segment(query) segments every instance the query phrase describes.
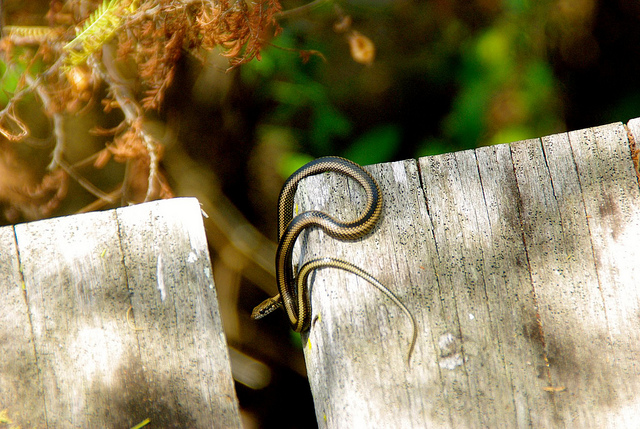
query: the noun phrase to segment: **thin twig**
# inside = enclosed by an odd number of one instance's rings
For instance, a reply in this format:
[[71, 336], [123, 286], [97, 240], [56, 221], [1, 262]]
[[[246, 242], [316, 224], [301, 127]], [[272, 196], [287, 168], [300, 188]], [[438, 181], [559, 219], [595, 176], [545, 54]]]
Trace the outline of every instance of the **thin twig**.
[[[105, 193], [79, 174], [75, 169], [63, 159], [64, 150], [66, 146], [65, 142], [64, 125], [64, 118], [62, 114], [58, 112], [53, 114], [53, 122], [54, 134], [56, 143], [52, 155], [52, 160], [47, 168], [51, 171], [58, 167], [62, 168], [65, 172], [86, 190], [98, 198], [113, 204], [116, 200]], [[38, 84], [38, 80], [27, 74], [24, 75], [28, 84], [33, 87], [43, 103], [45, 110], [50, 110], [51, 100], [49, 94]]]
[[61, 164], [59, 162], [62, 157], [65, 147], [64, 128], [63, 130], [64, 120], [62, 114], [58, 113], [53, 113], [53, 121], [55, 141], [55, 146], [52, 153], [52, 160], [47, 168], [52, 171]]
[[[55, 140], [55, 146], [52, 153], [52, 160], [47, 168], [50, 171], [56, 170], [65, 148], [64, 119], [61, 113], [57, 112], [52, 115]], [[35, 78], [26, 72], [24, 75], [28, 86], [32, 88], [36, 92], [43, 104], [45, 111], [54, 111], [51, 107], [52, 102], [49, 94], [40, 83], [39, 77]]]
[[313, 50], [308, 50], [293, 48], [289, 48], [273, 44], [269, 42], [268, 45], [271, 47], [288, 52], [296, 53], [302, 57], [303, 61], [312, 55], [317, 56], [325, 62], [327, 62], [326, 58], [321, 51]]
[[307, 12], [321, 5], [326, 2], [333, 1], [331, 0], [315, 0], [311, 2], [302, 6], [287, 10], [274, 14], [275, 19], [283, 19], [289, 18], [293, 16], [302, 14]]
[[155, 185], [159, 162], [157, 154], [157, 146], [155, 142], [144, 133], [141, 131], [149, 156], [149, 166], [148, 185], [147, 190], [144, 201], [146, 202], [150, 200], [151, 197], [155, 191]]
[[[105, 81], [109, 84], [111, 92], [124, 114], [127, 122], [131, 125], [140, 120], [143, 116], [143, 109], [136, 101], [128, 86], [124, 83], [124, 79], [120, 74], [113, 61], [114, 48], [109, 45], [103, 46], [103, 62], [94, 62], [95, 66]], [[139, 127], [139, 132], [147, 149], [149, 156], [149, 169], [148, 186], [144, 201], [149, 201], [155, 190], [155, 183], [158, 172], [158, 166], [159, 160], [157, 152], [157, 142], [141, 127]]]
[[86, 190], [98, 198], [102, 199], [110, 203], [115, 203], [117, 200], [109, 196], [111, 195], [105, 193], [98, 188], [89, 181], [77, 173], [75, 169], [60, 157], [56, 161], [57, 165], [65, 171], [69, 176], [75, 180]]
[[101, 209], [103, 207], [108, 204], [113, 204], [120, 196], [122, 192], [122, 187], [119, 188], [106, 195], [113, 201], [100, 198], [89, 204], [84, 207], [76, 212], [75, 214], [85, 213]]
[[98, 151], [79, 161], [76, 162], [71, 166], [75, 169], [81, 168], [93, 163], [94, 163], [97, 158], [101, 153], [103, 151]]

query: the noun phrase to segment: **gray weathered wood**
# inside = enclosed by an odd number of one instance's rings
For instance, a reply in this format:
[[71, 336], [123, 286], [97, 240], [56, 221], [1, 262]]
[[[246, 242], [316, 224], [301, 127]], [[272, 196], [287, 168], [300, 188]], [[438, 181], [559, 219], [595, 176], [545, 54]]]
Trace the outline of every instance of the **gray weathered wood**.
[[14, 232], [12, 228], [0, 228], [0, 295], [1, 299], [0, 310], [0, 411], [23, 427], [44, 427], [44, 400], [34, 351], [34, 347], [25, 293], [23, 286], [16, 249]]
[[10, 299], [2, 304], [16, 315], [3, 317], [0, 335], [4, 340], [0, 379], [0, 408], [17, 427], [132, 427], [148, 418], [156, 427], [240, 427], [238, 407], [232, 382], [226, 344], [222, 330], [199, 206], [196, 199], [175, 199], [108, 211], [54, 219], [1, 228], [2, 254], [0, 260], [3, 294]]
[[[419, 328], [417, 345], [410, 365], [405, 364], [411, 325], [399, 308], [363, 280], [351, 274], [332, 269], [320, 269], [311, 280], [313, 328], [303, 335], [308, 372], [320, 427], [635, 427], [640, 408], [639, 326], [640, 195], [623, 124], [611, 125], [504, 145], [368, 167], [380, 184], [385, 199], [382, 219], [371, 234], [355, 242], [340, 242], [317, 230], [302, 234], [298, 263], [317, 256], [334, 256], [353, 262], [383, 281], [415, 315]], [[307, 179], [298, 192], [298, 210], [319, 209], [345, 219], [355, 217], [364, 204], [363, 191], [351, 180], [331, 173]]]

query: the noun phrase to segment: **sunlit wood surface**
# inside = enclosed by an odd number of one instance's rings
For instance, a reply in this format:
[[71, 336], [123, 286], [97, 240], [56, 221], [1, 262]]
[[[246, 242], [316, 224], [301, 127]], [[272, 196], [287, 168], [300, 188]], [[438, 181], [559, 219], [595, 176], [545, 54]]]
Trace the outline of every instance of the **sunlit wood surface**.
[[[412, 328], [407, 317], [389, 299], [355, 275], [333, 269], [319, 269], [311, 282], [313, 328], [302, 338], [319, 427], [440, 427], [455, 428], [506, 427], [636, 427], [640, 408], [640, 323], [640, 194], [625, 125], [619, 123], [531, 140], [368, 167], [381, 186], [385, 201], [382, 220], [368, 236], [355, 242], [338, 242], [319, 230], [304, 234], [298, 263], [319, 255], [342, 258], [363, 268], [389, 287], [414, 315], [418, 324], [418, 343], [409, 365], [405, 362]], [[298, 210], [318, 209], [345, 220], [356, 216], [365, 203], [363, 192], [355, 182], [331, 173], [309, 178], [298, 194]], [[629, 129], [636, 134], [640, 129], [633, 120]]]
[[59, 218], [0, 228], [0, 294], [2, 301], [0, 315], [0, 410], [3, 422], [11, 427], [87, 428], [96, 427], [128, 428], [147, 423], [152, 427], [240, 427], [237, 401], [231, 376], [227, 346], [222, 329], [200, 208], [196, 199], [174, 199], [107, 211]]

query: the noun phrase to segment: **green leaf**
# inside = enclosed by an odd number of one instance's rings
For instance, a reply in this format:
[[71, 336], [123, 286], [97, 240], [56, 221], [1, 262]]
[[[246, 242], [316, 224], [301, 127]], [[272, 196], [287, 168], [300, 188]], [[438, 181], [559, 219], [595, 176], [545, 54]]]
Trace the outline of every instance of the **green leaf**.
[[13, 68], [7, 68], [4, 63], [0, 63], [2, 75], [0, 78], [0, 105], [6, 106], [15, 91], [16, 91], [20, 77], [24, 72], [25, 67], [20, 64], [16, 64]]
[[351, 146], [342, 154], [347, 158], [361, 165], [368, 165], [387, 161], [393, 157], [399, 146], [401, 137], [399, 126], [395, 124], [386, 124], [374, 128], [363, 135], [351, 144]]
[[514, 125], [506, 128], [503, 128], [492, 137], [489, 143], [490, 145], [508, 143], [519, 141], [536, 137], [535, 133], [530, 127]]
[[344, 137], [348, 136], [352, 129], [352, 125], [348, 118], [329, 103], [316, 105], [313, 114], [312, 127], [310, 131], [310, 138], [314, 150], [320, 153], [324, 153], [331, 152], [332, 147], [331, 142], [336, 137]]
[[437, 155], [445, 153], [451, 152], [453, 149], [452, 145], [443, 139], [433, 138], [429, 138], [422, 143], [416, 154], [416, 157], [420, 157]]
[[297, 170], [304, 165], [314, 159], [313, 157], [307, 154], [299, 153], [289, 153], [281, 158], [277, 169], [283, 178], [287, 178], [293, 174]]

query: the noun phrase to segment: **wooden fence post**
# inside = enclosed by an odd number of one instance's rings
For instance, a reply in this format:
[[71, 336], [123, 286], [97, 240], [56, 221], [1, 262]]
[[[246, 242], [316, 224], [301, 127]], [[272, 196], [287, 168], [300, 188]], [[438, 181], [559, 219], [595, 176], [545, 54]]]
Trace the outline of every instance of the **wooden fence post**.
[[[616, 124], [514, 143], [368, 167], [381, 186], [384, 199], [383, 217], [371, 234], [356, 242], [338, 242], [320, 231], [304, 233], [298, 264], [313, 257], [330, 256], [345, 259], [363, 268], [389, 287], [414, 315], [418, 324], [418, 341], [410, 366], [405, 362], [412, 330], [408, 318], [387, 298], [356, 275], [329, 268], [318, 270], [311, 282], [312, 328], [302, 337], [319, 427], [599, 427], [635, 427], [640, 413], [640, 325], [640, 193], [624, 124]], [[365, 203], [364, 193], [352, 180], [330, 173], [307, 179], [298, 192], [298, 210], [320, 209], [343, 219], [354, 218]], [[637, 134], [640, 127], [633, 120], [629, 127]]]
[[115, 210], [60, 218], [0, 228], [0, 294], [3, 298], [0, 315], [0, 410], [5, 421], [16, 427], [131, 427], [151, 422], [154, 427], [240, 427], [238, 407], [230, 371], [228, 352], [221, 324], [199, 204], [193, 197], [154, 202]]

